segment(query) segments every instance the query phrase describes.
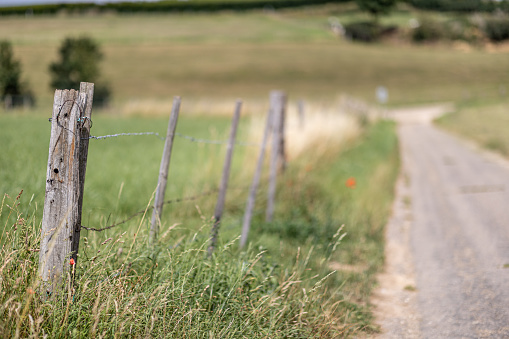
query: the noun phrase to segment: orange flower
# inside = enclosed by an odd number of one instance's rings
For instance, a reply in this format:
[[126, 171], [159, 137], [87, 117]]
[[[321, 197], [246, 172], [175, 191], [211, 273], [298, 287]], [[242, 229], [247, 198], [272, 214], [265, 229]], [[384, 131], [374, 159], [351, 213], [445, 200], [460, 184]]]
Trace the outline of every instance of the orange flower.
[[355, 189], [356, 183], [356, 181], [354, 177], [351, 177], [347, 179], [345, 184], [347, 188]]
[[70, 265], [75, 265], [75, 261], [72, 257], [70, 260]]
[[28, 287], [27, 292], [30, 294], [35, 294], [35, 291], [33, 289], [29, 288]]

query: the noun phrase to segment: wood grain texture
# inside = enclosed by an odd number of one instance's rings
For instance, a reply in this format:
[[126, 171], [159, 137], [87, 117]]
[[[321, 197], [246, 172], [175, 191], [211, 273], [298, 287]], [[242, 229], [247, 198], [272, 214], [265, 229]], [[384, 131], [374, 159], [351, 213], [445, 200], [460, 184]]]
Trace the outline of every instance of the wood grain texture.
[[[64, 261], [68, 261], [72, 246], [72, 230], [77, 218], [78, 212], [79, 171], [77, 146], [78, 148], [77, 120], [79, 116], [79, 108], [75, 103], [78, 98], [78, 92], [74, 90], [57, 90], [55, 93], [51, 129], [44, 208], [43, 211], [41, 248], [40, 252], [39, 273], [44, 282], [58, 284], [63, 275], [69, 269], [69, 264], [64, 265]], [[49, 293], [55, 287], [50, 284], [44, 287]]]
[[94, 83], [81, 82], [80, 86], [80, 99], [80, 119], [78, 123], [78, 129], [80, 134], [79, 147], [79, 178], [78, 217], [74, 226], [74, 230], [72, 246], [71, 250], [72, 252], [71, 256], [77, 264], [80, 238], [83, 198], [88, 152], [90, 132], [92, 124], [91, 120], [94, 92]]
[[43, 212], [40, 256], [39, 261], [39, 275], [43, 282], [43, 288], [48, 294], [52, 293], [61, 282], [63, 277], [70, 268], [70, 258], [77, 260], [81, 222], [81, 215], [83, 199], [83, 192], [88, 146], [88, 138], [90, 134], [92, 101], [93, 97], [93, 84], [82, 83], [82, 92], [71, 90], [56, 90], [54, 99], [46, 181], [45, 200]]

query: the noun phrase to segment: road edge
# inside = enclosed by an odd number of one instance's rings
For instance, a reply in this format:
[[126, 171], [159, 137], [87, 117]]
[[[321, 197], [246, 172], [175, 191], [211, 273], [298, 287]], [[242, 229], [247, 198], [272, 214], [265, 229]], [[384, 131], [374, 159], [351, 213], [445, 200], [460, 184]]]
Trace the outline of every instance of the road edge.
[[[375, 317], [375, 321], [381, 328], [381, 333], [374, 337], [379, 338], [421, 338], [419, 326], [420, 316], [417, 310], [417, 293], [413, 257], [410, 247], [410, 229], [412, 225], [412, 212], [410, 188], [411, 183], [405, 162], [404, 153], [400, 143], [401, 168], [395, 186], [395, 199], [393, 203], [391, 216], [385, 228], [385, 261], [384, 270], [377, 275], [378, 286], [374, 291], [370, 301], [373, 306], [373, 313]], [[397, 129], [399, 135], [400, 124]]]

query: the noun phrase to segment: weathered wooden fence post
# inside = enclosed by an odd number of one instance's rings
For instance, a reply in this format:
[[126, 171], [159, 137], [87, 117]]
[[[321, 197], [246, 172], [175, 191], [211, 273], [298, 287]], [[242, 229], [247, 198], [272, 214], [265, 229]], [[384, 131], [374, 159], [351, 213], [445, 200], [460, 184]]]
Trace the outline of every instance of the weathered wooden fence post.
[[237, 100], [231, 126], [229, 139], [222, 175], [217, 202], [214, 215], [214, 224], [211, 231], [211, 235], [210, 244], [208, 250], [208, 255], [210, 258], [214, 250], [217, 242], [219, 228], [224, 206], [231, 165], [232, 158], [237, 130], [242, 105], [242, 101]]
[[89, 139], [90, 135], [91, 121], [92, 108], [94, 93], [94, 83], [80, 82], [80, 95], [85, 94], [86, 96], [86, 100], [82, 111], [80, 111], [80, 117], [79, 122], [81, 122], [79, 148], [79, 194], [78, 201], [79, 227], [74, 228], [74, 232], [71, 257], [77, 262], [77, 256], [79, 248], [81, 225], [81, 221], [84, 189], [86, 169], [88, 156]]
[[94, 85], [90, 83], [81, 83], [80, 91], [70, 90], [56, 90], [54, 98], [46, 182], [45, 200], [43, 212], [40, 256], [39, 261], [39, 273], [43, 283], [43, 290], [50, 295], [62, 281], [64, 274], [69, 271], [70, 263], [77, 263], [77, 255], [81, 225], [81, 217], [84, 181], [88, 150], [88, 140], [91, 124], [91, 114]]
[[251, 224], [252, 214], [255, 204], [256, 194], [258, 186], [260, 181], [266, 149], [266, 145], [268, 140], [271, 124], [271, 112], [273, 111], [269, 109], [267, 116], [267, 119], [259, 155], [257, 162], [256, 168], [252, 183], [250, 189], [245, 211], [240, 242], [240, 248], [242, 248], [246, 245]]
[[160, 167], [158, 183], [154, 204], [153, 214], [152, 215], [150, 232], [149, 237], [150, 243], [153, 244], [157, 239], [160, 226], [160, 220], [162, 213], [165, 193], [167, 182], [168, 172], [172, 149], [178, 117], [180, 109], [180, 105], [181, 101], [180, 97], [175, 97], [173, 103], [171, 114], [168, 126], [164, 149]]
[[297, 109], [299, 120], [299, 125], [300, 129], [304, 129], [305, 125], [305, 106], [304, 99], [303, 101], [302, 99], [297, 102]]
[[286, 99], [284, 93], [277, 91], [272, 91], [270, 94], [270, 101], [271, 119], [272, 143], [269, 178], [268, 197], [266, 215], [266, 221], [271, 222], [273, 218], [277, 180], [278, 169], [284, 166], [284, 150], [281, 152], [281, 146], [284, 146], [284, 137], [282, 134], [285, 128], [281, 126], [284, 122], [284, 117], [282, 117], [284, 111], [283, 106]]
[[279, 129], [279, 133], [274, 132], [274, 137], [276, 134], [279, 139], [279, 160], [278, 169], [279, 173], [284, 173], [286, 169], [287, 164], [286, 155], [286, 139], [285, 141], [286, 135], [286, 110], [287, 100], [285, 92], [279, 92], [279, 106], [276, 106], [276, 108], [280, 109], [280, 113], [279, 120], [280, 118]]

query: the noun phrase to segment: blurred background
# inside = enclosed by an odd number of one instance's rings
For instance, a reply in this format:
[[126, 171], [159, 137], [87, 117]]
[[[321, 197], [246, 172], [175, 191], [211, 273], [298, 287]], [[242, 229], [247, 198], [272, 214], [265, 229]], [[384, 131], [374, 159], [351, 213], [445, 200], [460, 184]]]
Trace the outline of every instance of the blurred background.
[[[206, 106], [239, 97], [254, 101], [266, 98], [270, 89], [285, 89], [291, 97], [317, 101], [328, 100], [344, 93], [372, 103], [379, 102], [390, 106], [441, 101], [461, 101], [505, 97], [509, 83], [509, 22], [507, 1], [461, 1], [439, 0], [376, 1], [370, 0], [344, 1], [265, 0], [241, 1], [226, 0], [141, 2], [53, 3], [32, 1], [27, 6], [21, 1], [0, 2], [0, 39], [12, 45], [12, 59], [19, 62], [18, 78], [23, 88], [12, 93], [1, 93], [5, 108], [12, 104], [5, 101], [5, 94], [17, 95], [30, 94], [31, 100], [25, 100], [25, 107], [30, 102], [48, 107], [57, 84], [68, 84], [72, 72], [77, 81], [92, 81], [103, 87], [108, 110], [120, 113], [160, 110], [167, 111], [168, 101], [174, 94], [204, 102]], [[65, 62], [62, 50], [66, 39], [85, 39], [87, 46], [67, 42], [69, 50], [95, 51], [90, 53], [78, 52]], [[55, 65], [67, 63], [64, 73], [56, 74]], [[386, 92], [381, 98], [380, 89]]]

